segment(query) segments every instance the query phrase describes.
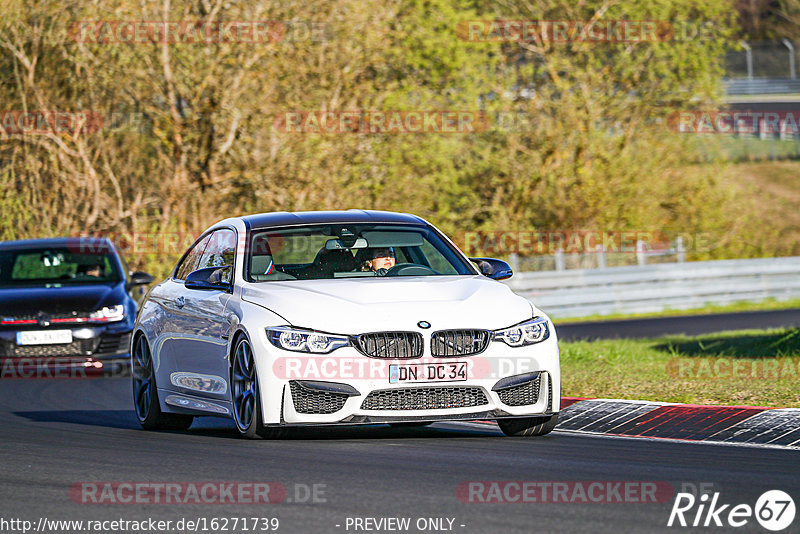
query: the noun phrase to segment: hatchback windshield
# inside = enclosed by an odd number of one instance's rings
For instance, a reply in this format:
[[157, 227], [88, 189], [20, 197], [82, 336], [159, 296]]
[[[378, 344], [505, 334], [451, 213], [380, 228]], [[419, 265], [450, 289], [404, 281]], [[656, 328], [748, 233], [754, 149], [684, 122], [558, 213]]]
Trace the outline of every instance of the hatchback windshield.
[[318, 225], [258, 231], [253, 234], [249, 250], [248, 273], [250, 281], [304, 280], [366, 277], [469, 275], [476, 273], [438, 234], [428, 227], [379, 224], [355, 224], [351, 225]]
[[119, 282], [121, 279], [113, 257], [108, 254], [97, 254], [73, 252], [69, 248], [52, 247], [48, 248], [19, 249], [0, 251], [0, 287], [70, 284], [86, 284]]

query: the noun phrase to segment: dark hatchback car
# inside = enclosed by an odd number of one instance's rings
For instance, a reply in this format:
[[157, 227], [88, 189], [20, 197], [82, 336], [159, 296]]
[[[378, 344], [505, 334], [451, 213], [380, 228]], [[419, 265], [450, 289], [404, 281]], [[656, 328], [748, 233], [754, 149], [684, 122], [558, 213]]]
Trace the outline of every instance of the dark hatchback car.
[[139, 287], [153, 281], [153, 277], [143, 272], [129, 273], [127, 266], [110, 240], [99, 238], [55, 238], [0, 242], [0, 358], [38, 358], [65, 357], [72, 364], [115, 370], [127, 364], [129, 356], [130, 335], [135, 321], [142, 292]]

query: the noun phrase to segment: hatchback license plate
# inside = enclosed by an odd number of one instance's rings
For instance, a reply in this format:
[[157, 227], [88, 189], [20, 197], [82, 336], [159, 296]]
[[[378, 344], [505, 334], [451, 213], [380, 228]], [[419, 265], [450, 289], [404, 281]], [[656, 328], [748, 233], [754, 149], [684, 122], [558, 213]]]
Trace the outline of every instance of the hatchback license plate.
[[36, 345], [65, 344], [72, 343], [73, 339], [71, 330], [50, 330], [46, 331], [27, 331], [17, 332], [16, 337], [17, 345]]
[[448, 382], [461, 381], [467, 381], [467, 362], [450, 362], [446, 363], [424, 364], [416, 364], [402, 365], [396, 364], [390, 365], [389, 380], [390, 383]]

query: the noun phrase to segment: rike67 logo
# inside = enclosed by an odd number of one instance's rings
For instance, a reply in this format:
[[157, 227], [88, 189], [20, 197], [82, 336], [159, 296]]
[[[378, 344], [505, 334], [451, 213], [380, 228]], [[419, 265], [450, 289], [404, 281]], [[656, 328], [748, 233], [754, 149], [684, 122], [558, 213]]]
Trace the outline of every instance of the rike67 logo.
[[753, 518], [764, 528], [771, 531], [782, 531], [791, 525], [795, 517], [795, 504], [791, 496], [780, 490], [771, 490], [762, 494], [757, 500], [753, 508], [748, 504], [727, 505], [720, 501], [720, 493], [716, 492], [711, 495], [704, 493], [698, 499], [691, 493], [677, 493], [668, 521], [667, 526], [696, 527], [718, 527], [727, 526], [737, 528], [747, 525]]

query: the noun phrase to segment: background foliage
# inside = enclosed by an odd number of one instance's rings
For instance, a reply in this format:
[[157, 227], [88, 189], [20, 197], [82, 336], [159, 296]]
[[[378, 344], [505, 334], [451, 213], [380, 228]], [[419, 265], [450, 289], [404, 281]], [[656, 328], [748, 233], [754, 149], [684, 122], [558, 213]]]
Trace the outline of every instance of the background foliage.
[[[235, 214], [281, 210], [366, 208], [415, 212], [454, 235], [470, 230], [594, 229], [657, 229], [714, 234], [718, 247], [693, 257], [730, 257], [777, 252], [752, 230], [758, 213], [749, 191], [727, 186], [719, 177], [726, 164], [714, 161], [698, 166], [692, 143], [669, 132], [664, 120], [673, 110], [717, 105], [723, 52], [737, 34], [736, 11], [728, 0], [634, 2], [543, 0], [538, 2], [419, 0], [226, 1], [222, 0], [8, 0], [0, 9], [0, 98], [4, 110], [96, 110], [106, 118], [103, 129], [93, 133], [0, 136], [0, 239], [91, 233], [171, 233], [194, 236], [216, 220]], [[70, 24], [89, 20], [279, 20], [296, 25], [313, 23], [324, 29], [323, 38], [296, 38], [261, 44], [78, 43], [68, 35]], [[458, 38], [458, 22], [490, 19], [589, 20], [593, 18], [687, 22], [711, 27], [712, 35], [650, 43], [474, 43]], [[478, 134], [290, 134], [275, 128], [276, 117], [288, 110], [438, 110], [484, 110], [490, 118], [502, 112], [525, 118], [516, 128], [494, 127]], [[159, 253], [129, 257], [132, 264], [164, 274], [176, 256]]]

